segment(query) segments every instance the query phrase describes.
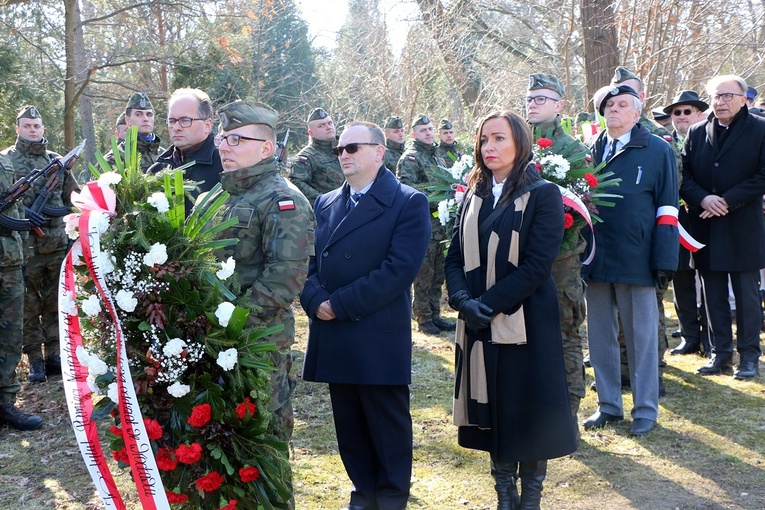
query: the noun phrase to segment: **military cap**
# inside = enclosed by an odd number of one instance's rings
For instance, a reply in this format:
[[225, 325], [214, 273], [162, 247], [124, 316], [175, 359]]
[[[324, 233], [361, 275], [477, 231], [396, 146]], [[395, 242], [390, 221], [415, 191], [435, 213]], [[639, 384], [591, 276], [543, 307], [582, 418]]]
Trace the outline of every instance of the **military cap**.
[[598, 110], [601, 115], [603, 115], [605, 110], [605, 106], [608, 99], [618, 96], [623, 95], [630, 95], [639, 98], [638, 93], [632, 88], [628, 86], [624, 85], [614, 86], [609, 89], [601, 100], [598, 106]]
[[669, 119], [671, 115], [667, 113], [665, 113], [663, 109], [658, 109], [658, 108], [652, 110], [652, 115], [655, 121], [663, 121]]
[[320, 120], [329, 117], [329, 114], [322, 108], [315, 108], [310, 114], [307, 120], [307, 122], [315, 121], [316, 120]]
[[752, 86], [748, 86], [747, 92], [746, 95], [747, 99], [752, 100], [757, 96], [758, 92], [756, 88]]
[[432, 121], [424, 114], [419, 114], [413, 119], [412, 124], [412, 128], [419, 125], [427, 125], [432, 123]]
[[453, 129], [453, 126], [451, 122], [447, 119], [442, 119], [439, 124], [438, 130], [449, 130]]
[[403, 129], [404, 126], [401, 117], [395, 116], [391, 116], [386, 119], [384, 127], [386, 129]]
[[674, 97], [671, 104], [663, 108], [663, 111], [667, 114], [671, 114], [673, 109], [677, 106], [683, 104], [688, 104], [696, 107], [702, 112], [708, 109], [709, 105], [700, 99], [699, 94], [692, 90], [683, 90]]
[[221, 130], [228, 131], [247, 125], [260, 124], [266, 125], [274, 129], [278, 118], [278, 113], [265, 105], [241, 100], [238, 100], [221, 107], [218, 113]]
[[591, 114], [588, 112], [582, 111], [577, 114], [575, 121], [577, 125], [578, 125], [584, 122], [591, 122], [592, 120]]
[[125, 114], [124, 112], [120, 114], [116, 122], [115, 126], [126, 125]]
[[611, 83], [615, 84], [619, 84], [625, 81], [630, 80], [637, 80], [642, 82], [639, 77], [625, 67], [623, 66], [618, 66], [615, 71]]
[[145, 110], [154, 110], [153, 106], [147, 94], [142, 92], [135, 92], [130, 98], [125, 109], [128, 110], [132, 109]]
[[554, 91], [562, 97], [566, 97], [565, 88], [558, 78], [552, 75], [538, 73], [529, 75], [529, 83], [528, 90], [533, 90], [546, 89]]
[[41, 119], [41, 116], [39, 112], [36, 107], [29, 105], [22, 107], [18, 113], [16, 120], [23, 118], [37, 119]]

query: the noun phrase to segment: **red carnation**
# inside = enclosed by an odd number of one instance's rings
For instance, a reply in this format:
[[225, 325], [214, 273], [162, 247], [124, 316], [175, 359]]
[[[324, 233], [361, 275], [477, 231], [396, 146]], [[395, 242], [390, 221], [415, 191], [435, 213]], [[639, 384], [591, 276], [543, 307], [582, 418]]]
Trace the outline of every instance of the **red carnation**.
[[171, 471], [176, 469], [178, 462], [176, 458], [174, 450], [166, 447], [161, 447], [158, 451], [156, 455], [156, 460], [157, 466], [160, 470], [167, 471]]
[[569, 213], [564, 213], [564, 229], [568, 229], [574, 224], [574, 220], [573, 216]]
[[112, 451], [112, 455], [115, 461], [124, 463], [125, 464], [130, 464], [129, 458], [127, 454], [126, 449], [125, 447], [124, 447], [117, 451]]
[[144, 418], [144, 423], [147, 433], [149, 440], [156, 440], [161, 438], [163, 434], [162, 428], [158, 421], [148, 418]]
[[547, 138], [543, 137], [542, 137], [538, 139], [536, 143], [540, 148], [544, 149], [552, 147], [553, 143], [553, 141]]
[[229, 500], [228, 504], [220, 508], [219, 510], [236, 510], [237, 502], [236, 500]]
[[188, 421], [189, 424], [195, 427], [202, 427], [210, 421], [211, 417], [211, 408], [210, 404], [205, 403], [192, 408], [192, 413]]
[[598, 185], [598, 181], [596, 176], [591, 173], [585, 173], [585, 175], [584, 176], [589, 186], [589, 187], [593, 188], [597, 186]]
[[246, 483], [257, 480], [261, 476], [259, 471], [256, 467], [249, 466], [239, 469], [239, 475], [242, 482]]
[[216, 471], [213, 471], [209, 473], [196, 480], [195, 485], [200, 489], [206, 492], [211, 492], [216, 490], [220, 487], [224, 480], [222, 476]]
[[119, 438], [124, 438], [123, 432], [121, 428], [114, 426], [109, 426], [109, 431], [116, 436], [121, 437]]
[[188, 501], [188, 495], [178, 493], [173, 491], [166, 491], [166, 495], [169, 503], [172, 504], [182, 504]]
[[175, 449], [175, 454], [178, 461], [185, 464], [193, 464], [199, 461], [201, 458], [202, 447], [197, 443], [193, 443], [190, 445], [180, 445]]
[[256, 405], [250, 401], [250, 397], [246, 397], [245, 400], [236, 407], [236, 413], [238, 418], [242, 419], [248, 411], [250, 415], [254, 415], [256, 409]]

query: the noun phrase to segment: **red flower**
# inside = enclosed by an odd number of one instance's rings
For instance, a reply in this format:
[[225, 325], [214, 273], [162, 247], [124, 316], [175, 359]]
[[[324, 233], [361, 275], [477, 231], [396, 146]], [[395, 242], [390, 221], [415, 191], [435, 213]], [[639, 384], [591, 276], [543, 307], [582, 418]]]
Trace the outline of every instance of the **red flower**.
[[119, 438], [124, 438], [123, 432], [121, 428], [114, 426], [109, 426], [109, 431], [116, 436], [121, 437]]
[[195, 427], [202, 427], [210, 421], [211, 417], [211, 408], [210, 404], [205, 403], [192, 408], [192, 413], [189, 419], [187, 420], [189, 424]]
[[540, 148], [544, 149], [552, 147], [553, 143], [553, 141], [547, 138], [543, 137], [538, 139], [536, 143]]
[[540, 174], [541, 172], [542, 174], [542, 165], [538, 162], [536, 162], [535, 165]]
[[193, 443], [190, 445], [180, 445], [175, 449], [175, 454], [178, 461], [185, 464], [193, 464], [199, 461], [201, 458], [202, 447], [197, 443]]
[[574, 220], [573, 216], [569, 213], [564, 213], [564, 229], [568, 229], [574, 224]]
[[178, 462], [176, 458], [174, 450], [166, 447], [161, 447], [158, 451], [156, 455], [156, 462], [159, 469], [165, 471], [171, 471], [176, 469]]
[[200, 489], [206, 492], [211, 492], [216, 490], [220, 487], [224, 480], [222, 476], [216, 471], [213, 471], [209, 473], [196, 480], [195, 485]]
[[162, 428], [158, 421], [148, 418], [144, 418], [144, 423], [147, 433], [149, 440], [156, 440], [161, 438], [163, 434]]
[[246, 397], [245, 400], [236, 407], [236, 413], [238, 418], [242, 419], [248, 411], [250, 415], [254, 415], [256, 409], [256, 405], [251, 402], [249, 397]]
[[219, 510], [236, 510], [237, 502], [236, 500], [229, 500], [228, 504], [220, 508]]
[[118, 451], [112, 451], [112, 455], [115, 461], [124, 463], [125, 464], [130, 464], [129, 458], [127, 454], [125, 446]]
[[249, 466], [239, 469], [239, 475], [242, 482], [246, 483], [257, 480], [261, 476], [259, 471], [256, 467]]
[[173, 491], [166, 491], [166, 495], [169, 503], [174, 504], [182, 504], [188, 501], [188, 495], [178, 493]]
[[589, 187], [593, 188], [597, 186], [598, 185], [598, 181], [596, 176], [591, 173], [585, 173], [585, 178], [589, 186]]

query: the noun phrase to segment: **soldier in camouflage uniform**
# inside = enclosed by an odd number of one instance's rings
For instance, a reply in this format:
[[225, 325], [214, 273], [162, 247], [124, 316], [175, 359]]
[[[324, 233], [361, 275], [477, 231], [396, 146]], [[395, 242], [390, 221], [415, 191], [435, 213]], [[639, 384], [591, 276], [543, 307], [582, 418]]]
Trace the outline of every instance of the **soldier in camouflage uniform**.
[[271, 355], [276, 370], [272, 375], [273, 390], [269, 408], [276, 416], [286, 441], [291, 437], [294, 425], [291, 395], [296, 383], [295, 378], [290, 375], [292, 364], [291, 346], [294, 342], [294, 317], [290, 307], [293, 300], [301, 291], [307, 275], [309, 257], [313, 255], [315, 219], [310, 204], [298, 190], [281, 176], [273, 155], [276, 146], [275, 129], [277, 114], [268, 107], [238, 100], [220, 108], [221, 134], [215, 137], [223, 167], [220, 179], [223, 189], [232, 194], [224, 207], [224, 219], [239, 218], [239, 224], [224, 232], [223, 236], [240, 240], [234, 247], [226, 248], [218, 257], [224, 260], [233, 255], [243, 292], [249, 291], [248, 302], [261, 308], [261, 312], [249, 314], [247, 326], [284, 326], [283, 330], [267, 337], [280, 348]]
[[[16, 376], [16, 368], [21, 358], [23, 336], [22, 332], [24, 297], [24, 285], [22, 273], [22, 264], [24, 260], [24, 250], [23, 241], [18, 231], [27, 231], [31, 228], [30, 221], [20, 219], [20, 204], [16, 203], [0, 213], [0, 424], [7, 424], [19, 430], [33, 430], [42, 426], [42, 420], [38, 417], [21, 412], [15, 405], [16, 395], [21, 388]], [[0, 155], [0, 193], [4, 191], [16, 180], [11, 163], [7, 157]]]
[[384, 129], [386, 140], [386, 151], [384, 157], [384, 161], [385, 165], [391, 172], [395, 173], [399, 159], [401, 158], [405, 149], [405, 141], [404, 126], [401, 117], [394, 116], [386, 119]]
[[310, 141], [295, 157], [290, 168], [287, 173], [289, 179], [304, 195], [312, 205], [318, 195], [331, 191], [341, 186], [346, 181], [337, 158], [331, 152], [336, 143], [336, 128], [332, 119], [323, 108], [315, 108], [309, 116], [307, 122]]
[[[574, 421], [578, 422], [577, 416], [580, 401], [585, 395], [585, 386], [582, 366], [583, 362], [582, 339], [580, 330], [586, 315], [585, 286], [581, 276], [582, 265], [580, 258], [586, 247], [586, 241], [579, 235], [579, 242], [574, 246], [562, 247], [552, 266], [552, 272], [558, 293], [564, 356], [570, 407]], [[553, 140], [552, 152], [568, 157], [587, 156], [575, 165], [593, 168], [589, 149], [562, 129], [560, 113], [565, 95], [565, 88], [556, 76], [542, 74], [531, 74], [525, 102], [527, 118], [532, 130], [535, 143], [541, 137]]]
[[455, 131], [452, 123], [447, 119], [442, 119], [439, 124], [438, 130], [439, 134], [439, 139], [437, 153], [443, 160], [447, 168], [451, 168], [457, 160], [461, 158], [462, 154], [456, 141]]
[[116, 122], [115, 126], [115, 130], [113, 134], [117, 140], [117, 142], [124, 142], [127, 129], [127, 126], [125, 118], [125, 112], [122, 112], [119, 116]]
[[[136, 125], [138, 129], [137, 144], [137, 152], [141, 159], [141, 169], [145, 172], [156, 162], [160, 154], [166, 150], [161, 145], [160, 137], [154, 133], [155, 121], [155, 112], [148, 96], [144, 93], [136, 92], [130, 97], [125, 110], [125, 117], [126, 129]], [[123, 140], [117, 147], [124, 162], [124, 134]], [[114, 158], [111, 150], [106, 156], [107, 160], [113, 162]]]
[[[68, 244], [68, 239], [62, 217], [71, 212], [71, 191], [80, 191], [71, 171], [66, 171], [47, 204], [45, 214], [50, 217], [50, 224], [42, 227], [44, 237], [29, 235], [26, 247], [27, 264], [25, 274], [26, 290], [24, 300], [23, 352], [27, 355], [30, 363], [29, 382], [43, 382], [47, 374], [60, 374], [59, 334], [58, 325], [58, 277]], [[47, 141], [44, 137], [44, 125], [38, 110], [32, 106], [25, 106], [18, 114], [16, 127], [17, 139], [14, 145], [1, 152], [11, 160], [17, 180], [35, 169], [41, 169], [60, 155], [46, 149]], [[44, 179], [38, 179], [31, 190], [24, 195], [23, 200], [26, 209], [33, 204], [38, 193], [45, 183]], [[43, 344], [46, 350], [43, 358]]]
[[[419, 331], [428, 334], [437, 334], [441, 331], [453, 331], [456, 327], [455, 323], [440, 318], [442, 287], [445, 280], [444, 271], [444, 241], [446, 237], [445, 229], [438, 218], [431, 215], [431, 237], [422, 266], [414, 282], [413, 314], [417, 317]], [[445, 166], [443, 159], [438, 156], [433, 123], [426, 115], [420, 114], [412, 121], [412, 131], [413, 143], [403, 154], [398, 163], [396, 173], [401, 183], [417, 188], [432, 181], [428, 173], [437, 166]], [[437, 211], [437, 202], [430, 202], [431, 213]]]

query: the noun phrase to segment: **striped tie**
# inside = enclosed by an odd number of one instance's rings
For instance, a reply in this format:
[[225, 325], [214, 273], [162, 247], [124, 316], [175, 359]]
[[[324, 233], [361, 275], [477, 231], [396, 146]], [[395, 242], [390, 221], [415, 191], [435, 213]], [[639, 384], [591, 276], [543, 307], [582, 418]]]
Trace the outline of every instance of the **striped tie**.
[[359, 200], [362, 195], [361, 193], [354, 193], [350, 196], [349, 207], [349, 211], [353, 209], [357, 204]]

